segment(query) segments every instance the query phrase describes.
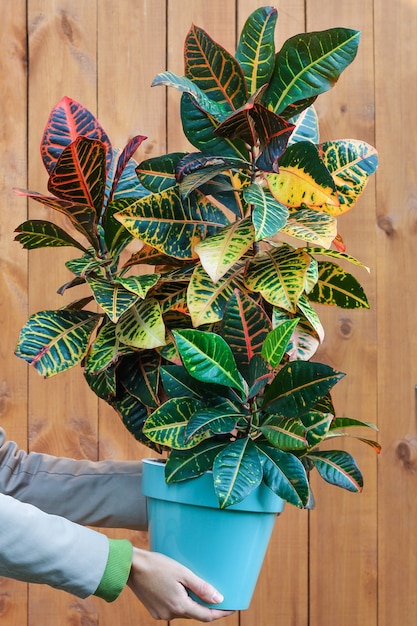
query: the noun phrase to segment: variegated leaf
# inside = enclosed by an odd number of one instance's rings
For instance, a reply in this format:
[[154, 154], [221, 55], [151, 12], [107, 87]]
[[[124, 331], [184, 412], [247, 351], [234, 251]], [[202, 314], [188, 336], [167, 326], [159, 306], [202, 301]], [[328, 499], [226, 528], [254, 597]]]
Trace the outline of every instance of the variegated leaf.
[[177, 185], [175, 173], [178, 162], [187, 154], [180, 151], [145, 160], [138, 165], [136, 169], [137, 176], [142, 184], [150, 191], [154, 193], [159, 193]]
[[112, 322], [116, 323], [119, 319], [138, 299], [138, 295], [127, 290], [122, 285], [93, 277], [87, 275], [86, 279], [93, 293], [97, 303], [107, 314]]
[[118, 201], [117, 206], [120, 212], [116, 214], [116, 218], [137, 238], [165, 254], [181, 259], [191, 259], [196, 258], [195, 245], [207, 236], [215, 233], [218, 228], [226, 225], [228, 221], [223, 212], [202, 195], [196, 194], [186, 199], [182, 199], [177, 188], [173, 188], [158, 194], [154, 194], [134, 202], [124, 201]]
[[107, 148], [108, 162], [108, 168], [112, 157], [112, 152], [110, 140], [101, 125], [92, 113], [82, 104], [66, 96], [57, 103], [50, 113], [41, 142], [41, 156], [48, 173], [52, 172], [60, 155], [65, 148], [78, 137], [82, 136], [98, 140], [104, 144]]
[[287, 350], [287, 347], [298, 322], [298, 318], [293, 320], [285, 321], [281, 323], [268, 333], [263, 345], [261, 354], [270, 365], [274, 368], [278, 366]]
[[359, 31], [342, 28], [333, 28], [327, 30], [309, 33], [298, 34], [286, 40], [280, 51], [277, 53], [274, 74], [266, 95], [266, 99], [270, 108], [279, 114], [293, 103], [314, 97], [331, 88], [342, 72], [355, 58], [359, 42], [360, 35]]
[[15, 241], [19, 241], [25, 249], [30, 249], [48, 247], [55, 247], [70, 246], [75, 247], [84, 252], [87, 252], [86, 248], [68, 234], [60, 227], [48, 221], [40, 220], [29, 220], [19, 226], [14, 230], [18, 233], [15, 238]]
[[265, 438], [275, 447], [284, 451], [288, 451], [303, 450], [307, 448], [308, 444], [306, 437], [306, 430], [301, 421], [293, 418], [285, 418], [277, 416], [273, 416], [268, 418], [266, 426], [261, 426], [260, 429]]
[[248, 436], [247, 438], [237, 439], [219, 452], [214, 461], [213, 468], [214, 488], [221, 508], [225, 508], [241, 501], [245, 498], [259, 485], [262, 480], [262, 468], [257, 450], [255, 444]]
[[246, 379], [249, 380], [249, 366], [254, 356], [261, 354], [263, 344], [268, 333], [271, 329], [271, 324], [268, 316], [263, 308], [245, 293], [235, 290], [228, 302], [226, 306], [220, 327], [220, 334], [227, 342], [231, 348], [235, 357], [239, 370]]
[[167, 483], [173, 483], [197, 477], [212, 469], [214, 459], [221, 449], [225, 448], [226, 442], [218, 441], [211, 439], [203, 440], [203, 441], [195, 447], [190, 450], [171, 450], [165, 466], [165, 479]]
[[223, 278], [230, 268], [237, 263], [252, 245], [255, 238], [255, 234], [251, 219], [246, 217], [246, 219], [235, 222], [226, 227], [221, 229], [211, 236], [198, 243], [195, 248], [203, 267], [214, 283]]
[[180, 77], [169, 71], [165, 71], [157, 75], [154, 79], [151, 86], [160, 86], [173, 87], [182, 92], [187, 93], [192, 96], [198, 106], [209, 115], [214, 117], [219, 121], [225, 118], [230, 111], [229, 107], [220, 105], [215, 99], [208, 97], [204, 91], [197, 85], [195, 80], [191, 80], [186, 77]]
[[32, 315], [21, 330], [15, 354], [29, 363], [44, 377], [50, 377], [68, 369], [80, 363], [84, 357], [88, 349], [90, 337], [100, 318], [97, 314], [86, 311], [64, 310], [48, 310], [39, 312]]
[[276, 9], [269, 7], [262, 7], [253, 11], [246, 21], [242, 30], [236, 52], [236, 58], [242, 68], [248, 86], [249, 94], [251, 95], [257, 92], [259, 88], [268, 83], [274, 68], [275, 53], [274, 36], [275, 27], [278, 15]]
[[305, 278], [310, 262], [310, 257], [301, 249], [295, 250], [283, 245], [282, 247], [260, 252], [248, 263], [244, 279], [246, 287], [252, 291], [261, 293], [267, 302], [291, 312], [295, 312], [298, 300], [304, 289]]
[[138, 296], [142, 299], [144, 299], [151, 288], [155, 286], [158, 281], [160, 277], [160, 274], [145, 274], [132, 276], [126, 278], [118, 277], [115, 279], [115, 283], [123, 286], [127, 290]]
[[148, 408], [156, 409], [161, 403], [158, 397], [160, 374], [161, 358], [156, 352], [150, 351], [135, 351], [134, 354], [129, 355], [123, 359], [117, 369], [117, 375], [119, 383], [132, 395]]
[[369, 304], [365, 293], [362, 287], [355, 277], [336, 264], [329, 262], [319, 262], [319, 276], [317, 284], [309, 294], [309, 299], [313, 302], [335, 306], [345, 309], [369, 308]]
[[325, 209], [333, 215], [339, 215], [348, 211], [352, 208], [364, 190], [368, 180], [368, 177], [376, 171], [378, 164], [378, 157], [376, 149], [363, 141], [350, 139], [323, 143], [321, 147], [321, 155], [324, 162], [332, 175], [337, 188], [340, 202], [339, 207], [326, 207]]
[[305, 469], [301, 461], [293, 454], [276, 449], [269, 445], [261, 444], [257, 444], [258, 452], [264, 457], [263, 474], [263, 479], [265, 483], [273, 492], [286, 501], [300, 508], [306, 506], [309, 499], [309, 483]]
[[339, 207], [339, 200], [335, 184], [332, 177], [320, 157], [317, 148], [308, 141], [300, 141], [289, 146], [279, 162], [279, 174], [266, 174], [265, 177], [270, 190], [275, 199], [290, 208], [298, 208], [302, 206], [313, 208], [319, 208], [327, 205]]
[[230, 110], [235, 110], [241, 107], [248, 98], [246, 82], [240, 65], [230, 53], [217, 43], [203, 30], [196, 25], [192, 25], [186, 37], [184, 49], [185, 75], [198, 87], [212, 99]]
[[189, 397], [181, 397], [168, 400], [151, 414], [147, 419], [144, 426], [143, 431], [146, 436], [154, 442], [167, 447], [178, 450], [182, 450], [196, 446], [209, 435], [204, 433], [191, 439], [187, 440], [186, 435], [186, 429], [189, 421], [192, 416], [202, 405], [201, 401], [195, 398]]
[[[335, 217], [324, 212], [310, 209], [291, 210], [286, 223], [281, 230], [291, 236], [298, 239], [327, 248], [330, 248], [337, 234], [337, 222]], [[274, 242], [274, 237], [270, 239]]]
[[97, 234], [97, 215], [95, 210], [92, 206], [82, 205], [72, 201], [45, 195], [37, 192], [15, 188], [13, 191], [16, 195], [25, 196], [38, 202], [49, 208], [57, 211], [65, 215], [70, 221], [73, 227], [86, 238], [95, 249], [99, 251], [99, 244]]
[[85, 364], [85, 371], [89, 374], [96, 375], [117, 362], [121, 356], [132, 353], [133, 349], [129, 346], [122, 343], [116, 335], [115, 330], [115, 324], [111, 323], [106, 323], [100, 330], [97, 335], [88, 352]]
[[218, 137], [215, 132], [219, 123], [216, 119], [208, 115], [197, 106], [192, 98], [187, 94], [183, 94], [181, 101], [181, 118], [184, 132], [187, 138], [193, 146], [205, 154], [213, 156], [233, 157], [237, 157], [249, 160], [248, 150], [243, 141], [239, 139], [232, 140], [227, 138]]
[[90, 249], [88, 252], [81, 257], [75, 259], [71, 259], [66, 262], [65, 265], [69, 271], [70, 271], [78, 277], [84, 277], [90, 273], [96, 273], [100, 274], [103, 264], [103, 262], [94, 255], [94, 250]]
[[301, 141], [309, 141], [315, 145], [319, 143], [319, 129], [318, 116], [314, 106], [310, 106], [290, 120], [291, 122], [295, 124], [295, 128], [289, 140], [289, 145]]
[[312, 461], [322, 478], [329, 483], [353, 492], [358, 492], [362, 491], [363, 483], [363, 477], [353, 457], [348, 452], [341, 450], [332, 450], [330, 451], [315, 451], [308, 454], [308, 458]]
[[288, 208], [284, 205], [277, 201], [269, 191], [254, 183], [249, 186], [244, 192], [244, 198], [248, 203], [253, 205], [252, 217], [253, 225], [255, 229], [256, 241], [267, 239], [272, 237], [285, 226], [288, 216]]
[[80, 136], [63, 150], [51, 175], [48, 182], [48, 190], [59, 198], [83, 205], [94, 207], [99, 217], [103, 207], [106, 178], [106, 146], [101, 142]]
[[369, 267], [365, 266], [361, 261], [352, 256], [345, 253], [345, 252], [333, 249], [326, 249], [311, 247], [305, 249], [309, 254], [314, 255], [322, 255], [327, 257], [340, 259], [351, 263], [355, 265], [360, 266], [366, 269], [369, 274], [370, 270]]
[[235, 287], [240, 288], [239, 277], [234, 270], [229, 272], [214, 284], [201, 265], [197, 265], [194, 271], [188, 287], [187, 296], [187, 303], [193, 326], [197, 327], [207, 323], [217, 322], [222, 318], [225, 307], [227, 303], [233, 294]]
[[117, 324], [116, 333], [122, 342], [137, 348], [150, 349], [165, 345], [165, 327], [159, 303], [154, 298], [150, 298], [143, 301], [139, 301], [128, 309], [122, 316]]

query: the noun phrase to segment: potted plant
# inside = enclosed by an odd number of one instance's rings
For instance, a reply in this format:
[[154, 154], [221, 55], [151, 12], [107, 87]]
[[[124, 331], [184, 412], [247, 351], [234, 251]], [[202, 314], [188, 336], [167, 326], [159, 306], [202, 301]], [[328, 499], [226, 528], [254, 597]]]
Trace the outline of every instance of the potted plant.
[[[30, 220], [18, 226], [16, 239], [26, 248], [73, 246], [82, 254], [66, 264], [73, 277], [59, 289], [59, 294], [86, 282], [92, 293], [58, 309], [34, 313], [21, 331], [16, 352], [47, 378], [80, 363], [91, 390], [115, 408], [127, 428], [140, 441], [159, 453], [169, 451], [165, 463], [150, 463], [144, 489], [150, 489], [157, 472], [164, 474], [161, 489], [188, 501], [183, 489], [190, 487], [200, 506], [203, 490], [209, 488], [212, 509], [225, 515], [267, 502], [268, 531], [253, 529], [249, 542], [237, 535], [234, 516], [225, 545], [218, 542], [230, 563], [232, 543], [246, 558], [254, 535], [262, 535], [264, 546], [252, 549], [260, 563], [254, 569], [255, 582], [274, 520], [284, 501], [301, 508], [314, 506], [308, 475], [315, 468], [326, 482], [353, 491], [362, 490], [362, 475], [353, 457], [344, 450], [319, 447], [325, 441], [343, 436], [347, 427], [375, 427], [357, 419], [337, 416], [329, 392], [345, 374], [312, 359], [325, 334], [315, 305], [332, 305], [344, 308], [369, 307], [363, 288], [345, 266], [362, 264], [347, 254], [336, 218], [353, 207], [378, 163], [375, 149], [362, 141], [347, 139], [320, 143], [314, 100], [331, 87], [356, 55], [360, 32], [343, 28], [300, 34], [287, 40], [276, 54], [273, 41], [278, 12], [270, 6], [255, 10], [245, 22], [234, 57], [194, 24], [185, 39], [185, 76], [164, 72], [155, 78], [153, 85], [171, 86], [181, 91], [181, 117], [184, 133], [196, 151], [170, 153], [138, 163], [132, 158], [145, 137], [134, 137], [121, 152], [115, 149], [97, 119], [83, 105], [65, 97], [51, 111], [41, 143], [41, 154], [49, 176], [47, 195], [21, 190], [16, 191], [66, 215], [72, 227], [72, 233], [47, 220]], [[184, 524], [172, 511], [170, 494], [165, 505], [159, 495], [150, 514], [152, 526], [168, 505], [170, 523]], [[232, 600], [226, 597], [225, 608], [244, 608], [250, 601]], [[178, 536], [168, 524], [167, 544], [177, 544]], [[260, 514], [250, 512], [251, 523], [257, 524]], [[195, 528], [205, 526], [191, 513]], [[378, 451], [378, 443], [359, 437]]]

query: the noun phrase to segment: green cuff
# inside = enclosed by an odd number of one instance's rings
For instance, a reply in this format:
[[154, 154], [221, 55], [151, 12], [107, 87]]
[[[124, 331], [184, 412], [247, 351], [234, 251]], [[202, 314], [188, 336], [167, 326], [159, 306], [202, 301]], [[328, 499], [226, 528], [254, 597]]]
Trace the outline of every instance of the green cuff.
[[133, 545], [127, 540], [121, 540], [109, 539], [109, 552], [106, 567], [102, 578], [94, 595], [99, 597], [109, 602], [114, 601], [119, 595], [126, 585], [130, 573], [133, 555]]

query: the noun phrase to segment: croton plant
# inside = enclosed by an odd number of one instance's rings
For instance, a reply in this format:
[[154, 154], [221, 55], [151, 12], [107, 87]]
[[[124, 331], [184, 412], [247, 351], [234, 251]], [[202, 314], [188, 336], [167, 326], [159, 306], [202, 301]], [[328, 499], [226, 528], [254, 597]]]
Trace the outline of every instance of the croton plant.
[[[171, 153], [139, 162], [133, 160], [145, 136], [134, 137], [122, 151], [115, 149], [97, 119], [81, 104], [65, 96], [51, 111], [41, 142], [41, 156], [49, 177], [49, 196], [26, 190], [15, 191], [67, 216], [69, 231], [47, 220], [30, 220], [18, 226], [16, 239], [26, 248], [73, 246], [79, 255], [65, 264], [72, 276], [58, 291], [62, 294], [85, 282], [92, 292], [56, 310], [44, 310], [31, 316], [21, 332], [16, 352], [46, 378], [80, 364], [90, 389], [112, 406], [136, 439], [160, 453], [168, 451], [165, 473], [167, 482], [182, 481], [212, 470], [215, 490], [222, 508], [239, 502], [262, 482], [287, 501], [301, 508], [313, 505], [308, 475], [315, 468], [325, 481], [354, 492], [362, 489], [362, 475], [353, 457], [345, 450], [318, 447], [325, 440], [340, 438], [352, 426], [375, 428], [372, 424], [336, 414], [329, 391], [345, 374], [312, 359], [324, 335], [316, 305], [332, 305], [349, 309], [369, 307], [365, 292], [355, 277], [345, 269], [347, 263], [360, 267], [361, 263], [347, 254], [336, 219], [355, 205], [378, 162], [375, 149], [363, 141], [348, 139], [320, 143], [314, 102], [318, 95], [332, 87], [343, 70], [355, 59], [360, 35], [356, 30], [337, 28], [293, 36], [276, 53], [274, 40], [277, 12], [272, 6], [255, 10], [245, 22], [234, 57], [195, 24], [189, 29], [184, 46], [184, 77], [164, 71], [155, 78], [153, 85], [171, 86], [181, 91], [181, 118], [185, 136], [196, 151]], [[378, 443], [359, 437], [378, 451]]]

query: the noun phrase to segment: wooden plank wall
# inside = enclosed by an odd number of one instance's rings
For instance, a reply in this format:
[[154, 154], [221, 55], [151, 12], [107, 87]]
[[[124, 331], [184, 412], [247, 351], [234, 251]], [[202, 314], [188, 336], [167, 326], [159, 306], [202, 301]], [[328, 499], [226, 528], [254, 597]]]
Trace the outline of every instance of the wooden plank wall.
[[[359, 55], [334, 89], [317, 101], [323, 139], [349, 137], [365, 139], [379, 148], [381, 166], [355, 210], [340, 220], [339, 227], [350, 251], [372, 269], [370, 274], [360, 269], [357, 275], [368, 292], [372, 310], [361, 312], [325, 311], [326, 340], [320, 352], [323, 359], [348, 374], [335, 395], [339, 413], [379, 423], [383, 453], [380, 458], [355, 442], [349, 444], [366, 477], [362, 496], [345, 493], [314, 480], [317, 508], [309, 513], [288, 507], [278, 521], [251, 609], [219, 622], [220, 626], [415, 626], [417, 613], [416, 494], [417, 445], [415, 391], [417, 372], [415, 249], [417, 230], [417, 174], [415, 140], [417, 101], [417, 0], [339, 0], [323, 4], [322, 0], [276, 0], [279, 16], [277, 43], [298, 32], [344, 25], [363, 31]], [[29, 216], [42, 217], [42, 209], [12, 195], [11, 187], [44, 188], [46, 179], [37, 148], [50, 108], [65, 94], [79, 100], [96, 112], [115, 145], [122, 146], [134, 133], [149, 135], [138, 158], [186, 148], [178, 119], [178, 93], [149, 88], [153, 76], [166, 67], [181, 74], [183, 39], [193, 21], [233, 52], [237, 34], [249, 12], [265, 3], [252, 0], [57, 0], [0, 0], [1, 83], [0, 152], [0, 425], [24, 448], [84, 458], [139, 458], [144, 454], [106, 406], [97, 402], [76, 370], [45, 382], [12, 355], [19, 330], [30, 312], [63, 304], [54, 291], [68, 278], [62, 265], [45, 250], [26, 253], [13, 240], [13, 229]], [[145, 626], [154, 622], [127, 590], [112, 606], [93, 598], [82, 601], [61, 592], [0, 579], [0, 624], [6, 626]], [[146, 546], [146, 534], [118, 532], [112, 536], [127, 536], [140, 546]], [[178, 619], [177, 626], [193, 623]]]

